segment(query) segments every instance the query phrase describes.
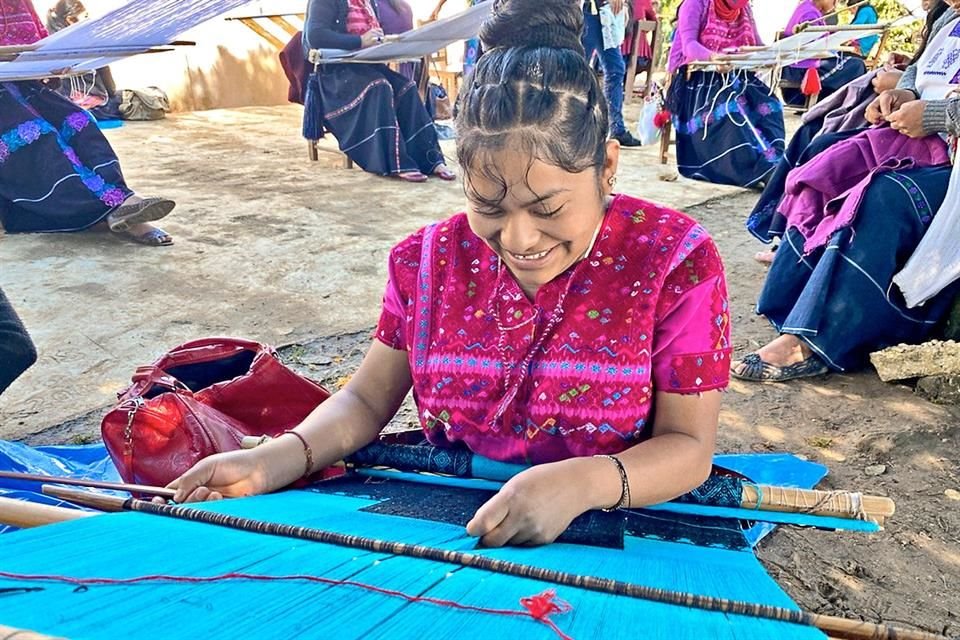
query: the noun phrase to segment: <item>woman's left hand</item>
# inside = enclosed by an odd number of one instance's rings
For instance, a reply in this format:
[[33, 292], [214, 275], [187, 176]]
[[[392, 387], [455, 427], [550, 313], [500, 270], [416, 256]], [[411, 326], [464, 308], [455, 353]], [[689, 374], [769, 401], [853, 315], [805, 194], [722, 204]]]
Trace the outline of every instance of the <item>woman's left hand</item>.
[[515, 476], [504, 485], [496, 495], [480, 507], [467, 526], [468, 535], [482, 538], [482, 543], [487, 546], [546, 544], [552, 542], [564, 532], [572, 520], [590, 508], [582, 477], [576, 467], [585, 460], [575, 458], [567, 460], [535, 466]]
[[923, 116], [925, 104], [922, 100], [913, 100], [902, 105], [886, 117], [892, 128], [899, 132], [912, 138], [920, 138], [926, 135], [923, 128]]

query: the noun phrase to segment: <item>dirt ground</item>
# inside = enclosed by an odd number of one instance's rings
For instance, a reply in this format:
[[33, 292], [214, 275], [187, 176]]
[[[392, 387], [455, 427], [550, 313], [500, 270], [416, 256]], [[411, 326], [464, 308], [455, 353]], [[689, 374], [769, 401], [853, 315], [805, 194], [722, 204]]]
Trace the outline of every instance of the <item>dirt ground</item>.
[[[375, 321], [385, 274], [385, 258], [391, 244], [423, 224], [458, 210], [463, 197], [458, 187], [432, 179], [427, 185], [411, 185], [337, 168], [336, 154], [322, 154], [321, 163], [308, 163], [299, 130], [299, 108], [271, 107], [192, 113], [109, 131], [131, 185], [144, 193], [173, 196], [181, 205], [163, 225], [178, 241], [169, 249], [144, 248], [96, 233], [0, 237], [0, 283], [22, 315], [38, 345], [41, 360], [0, 399], [0, 437], [33, 443], [80, 442], [98, 438], [99, 417], [136, 366], [147, 363], [171, 346], [196, 337], [220, 334], [242, 335], [282, 346], [285, 360], [335, 387], [361, 358]], [[891, 496], [898, 510], [879, 534], [867, 535], [782, 528], [760, 545], [759, 555], [771, 573], [804, 609], [960, 635], [960, 493], [960, 435], [956, 408], [933, 405], [915, 396], [909, 387], [884, 384], [871, 371], [776, 385], [731, 384], [721, 416], [720, 449], [727, 451], [789, 451], [830, 466], [824, 486]], [[735, 351], [742, 354], [768, 341], [774, 333], [752, 310], [765, 271], [750, 258], [760, 247], [742, 227], [757, 194], [684, 180], [662, 182], [654, 148], [623, 152], [619, 188], [693, 213], [713, 234], [725, 259], [732, 301]], [[398, 416], [395, 427], [416, 426], [409, 409]]]

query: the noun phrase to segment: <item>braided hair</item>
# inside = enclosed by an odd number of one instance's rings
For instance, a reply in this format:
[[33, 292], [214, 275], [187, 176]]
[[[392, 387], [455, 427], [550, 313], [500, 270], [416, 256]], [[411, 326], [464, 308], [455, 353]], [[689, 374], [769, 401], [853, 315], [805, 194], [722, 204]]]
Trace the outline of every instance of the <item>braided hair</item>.
[[607, 106], [597, 79], [586, 60], [580, 38], [583, 27], [583, 15], [579, 4], [572, 0], [495, 0], [493, 14], [479, 30], [484, 52], [458, 97], [455, 119], [458, 135], [457, 154], [460, 165], [467, 175], [480, 175], [501, 186], [501, 198], [507, 194], [508, 184], [489, 155], [508, 149], [526, 154], [531, 164], [537, 160], [574, 174], [593, 168], [599, 176], [605, 162], [608, 124]]

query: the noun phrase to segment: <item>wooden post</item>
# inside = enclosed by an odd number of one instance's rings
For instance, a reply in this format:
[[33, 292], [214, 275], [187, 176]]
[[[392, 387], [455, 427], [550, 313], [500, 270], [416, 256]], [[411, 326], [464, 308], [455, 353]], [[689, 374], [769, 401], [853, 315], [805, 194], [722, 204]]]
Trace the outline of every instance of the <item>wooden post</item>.
[[669, 149], [671, 144], [672, 130], [672, 121], [668, 120], [661, 129], [660, 152], [660, 163], [664, 165], [668, 164], [669, 158]]
[[[26, 501], [0, 497], [0, 523], [21, 528], [28, 528], [92, 516], [98, 514], [94, 512], [40, 504]], [[0, 632], [0, 637], [4, 637]]]

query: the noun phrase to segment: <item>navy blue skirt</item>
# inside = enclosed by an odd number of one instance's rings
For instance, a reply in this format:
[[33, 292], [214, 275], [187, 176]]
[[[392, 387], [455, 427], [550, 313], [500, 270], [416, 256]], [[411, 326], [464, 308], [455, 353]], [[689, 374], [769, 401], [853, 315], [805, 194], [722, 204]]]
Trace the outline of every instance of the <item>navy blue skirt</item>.
[[0, 83], [0, 221], [7, 232], [38, 232], [73, 231], [87, 228], [102, 220], [132, 193], [126, 186], [116, 154], [90, 115], [41, 82]]
[[416, 85], [408, 78], [380, 64], [331, 64], [321, 68], [319, 78], [320, 93], [322, 98], [323, 123], [337, 138], [340, 149], [362, 168], [368, 172], [385, 175], [414, 171], [430, 174], [444, 160], [433, 123], [417, 91]]
[[681, 67], [672, 79], [667, 98], [667, 106], [671, 113], [675, 133], [678, 170], [683, 176], [715, 183], [755, 188], [772, 172], [784, 151], [785, 135], [782, 105], [766, 85], [749, 72], [725, 76], [716, 72], [696, 71], [687, 77], [686, 67]]
[[797, 335], [835, 371], [860, 368], [867, 363], [869, 353], [898, 343], [919, 343], [926, 339], [948, 311], [953, 299], [960, 290], [960, 282], [955, 283], [918, 308], [907, 309], [902, 294], [891, 279], [905, 264], [922, 238], [945, 196], [951, 171], [949, 166], [885, 173], [875, 178], [865, 197], [852, 226], [836, 231], [826, 246], [806, 256], [802, 255], [803, 238], [795, 228], [788, 229], [769, 271], [757, 305], [757, 313], [766, 316], [780, 333]]

